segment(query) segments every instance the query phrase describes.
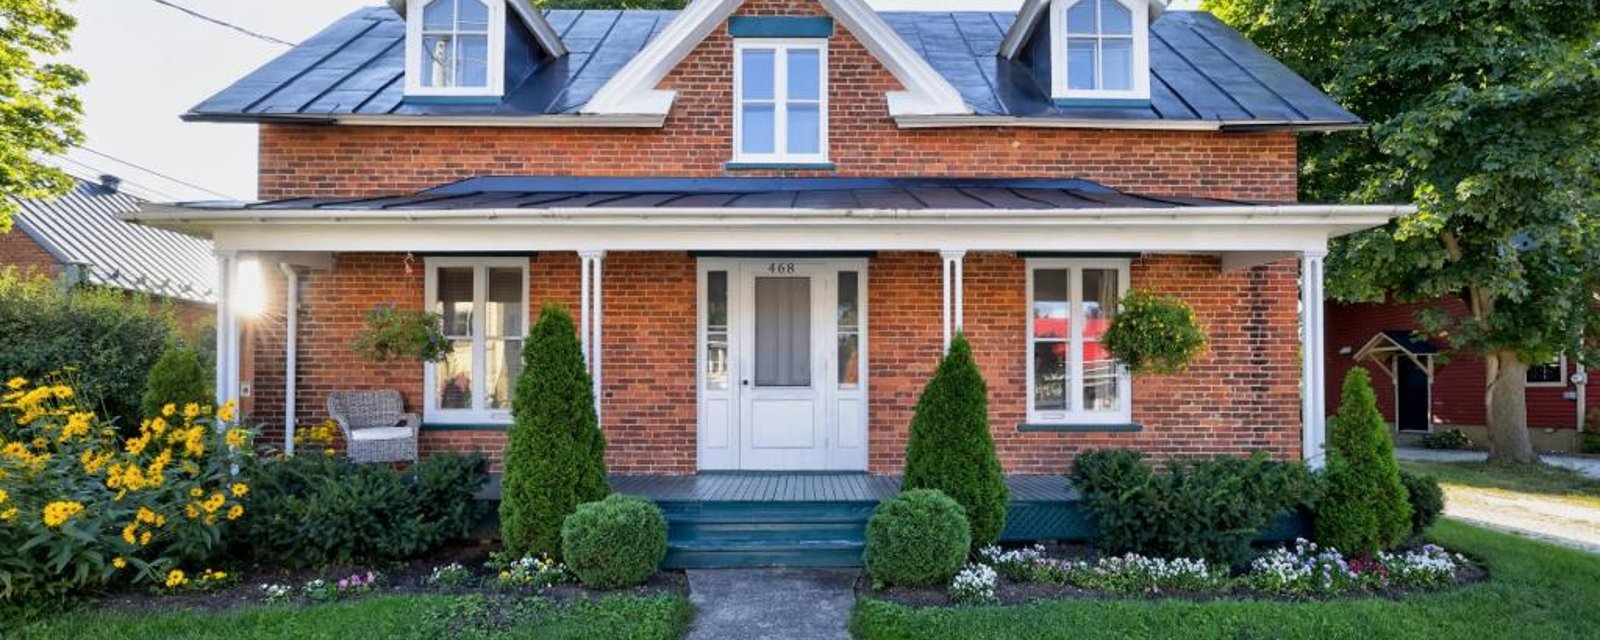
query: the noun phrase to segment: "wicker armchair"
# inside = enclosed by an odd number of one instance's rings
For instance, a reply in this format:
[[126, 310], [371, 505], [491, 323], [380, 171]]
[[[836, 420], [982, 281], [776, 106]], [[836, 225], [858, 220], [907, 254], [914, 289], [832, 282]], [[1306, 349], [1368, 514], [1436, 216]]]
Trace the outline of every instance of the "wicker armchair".
[[349, 458], [357, 464], [414, 461], [418, 458], [418, 434], [422, 418], [417, 414], [405, 412], [402, 396], [398, 390], [377, 390], [373, 391], [339, 391], [329, 394], [328, 411], [343, 433], [346, 441]]

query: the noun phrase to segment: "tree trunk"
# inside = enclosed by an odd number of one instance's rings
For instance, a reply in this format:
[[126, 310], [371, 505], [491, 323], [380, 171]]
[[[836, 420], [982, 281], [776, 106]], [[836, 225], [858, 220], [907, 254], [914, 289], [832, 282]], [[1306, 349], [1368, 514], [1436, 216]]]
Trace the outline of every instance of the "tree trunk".
[[1532, 447], [1527, 421], [1525, 389], [1528, 364], [1521, 361], [1515, 350], [1503, 350], [1487, 356], [1489, 386], [1486, 394], [1487, 426], [1489, 442], [1489, 463], [1499, 465], [1530, 464], [1540, 462]]

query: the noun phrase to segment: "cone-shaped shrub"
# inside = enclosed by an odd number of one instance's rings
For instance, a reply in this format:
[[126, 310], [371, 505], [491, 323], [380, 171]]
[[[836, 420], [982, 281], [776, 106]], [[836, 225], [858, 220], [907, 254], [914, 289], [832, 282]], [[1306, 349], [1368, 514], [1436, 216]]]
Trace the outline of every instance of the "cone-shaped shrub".
[[917, 489], [936, 489], [953, 499], [964, 508], [971, 530], [971, 545], [974, 550], [996, 542], [1004, 528], [1008, 493], [988, 425], [987, 412], [987, 385], [973, 358], [970, 343], [959, 333], [920, 397], [911, 423], [902, 491]]
[[503, 544], [509, 553], [524, 555], [545, 553], [560, 557], [562, 522], [582, 504], [600, 500], [610, 494], [604, 462], [605, 439], [598, 425], [591, 382], [572, 318], [563, 308], [547, 303], [533, 328], [523, 353], [524, 368], [515, 388], [514, 417], [505, 452], [500, 513]]
[[1393, 547], [1405, 539], [1412, 530], [1412, 515], [1406, 487], [1402, 483], [1387, 425], [1378, 409], [1367, 371], [1359, 367], [1351, 370], [1344, 380], [1340, 410], [1329, 423], [1324, 493], [1316, 507], [1315, 530], [1318, 541], [1350, 555], [1369, 554]]
[[169, 347], [151, 367], [148, 373], [145, 390], [141, 400], [141, 418], [150, 418], [160, 415], [160, 410], [170, 402], [180, 411], [189, 403], [205, 406], [214, 406], [211, 377], [194, 349], [180, 343]]

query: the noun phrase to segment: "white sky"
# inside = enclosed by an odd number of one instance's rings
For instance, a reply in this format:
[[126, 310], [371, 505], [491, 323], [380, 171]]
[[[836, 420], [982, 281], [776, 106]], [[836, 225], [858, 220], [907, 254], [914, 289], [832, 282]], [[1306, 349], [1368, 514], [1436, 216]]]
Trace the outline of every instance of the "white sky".
[[[219, 193], [187, 187], [81, 149], [72, 152], [64, 168], [88, 177], [105, 171], [122, 176], [131, 191], [162, 200], [183, 199], [254, 198], [256, 182], [256, 127], [246, 124], [182, 123], [177, 116], [284, 51], [285, 47], [258, 40], [200, 20], [148, 0], [69, 0], [67, 8], [79, 18], [72, 51], [63, 59], [87, 71], [91, 81], [80, 92], [86, 110], [84, 128], [89, 149]], [[177, 4], [285, 41], [300, 42], [356, 8], [380, 4], [383, 0], [171, 0]], [[1022, 0], [868, 0], [881, 9], [1014, 9]], [[1173, 7], [1193, 6], [1199, 0], [1176, 0]]]

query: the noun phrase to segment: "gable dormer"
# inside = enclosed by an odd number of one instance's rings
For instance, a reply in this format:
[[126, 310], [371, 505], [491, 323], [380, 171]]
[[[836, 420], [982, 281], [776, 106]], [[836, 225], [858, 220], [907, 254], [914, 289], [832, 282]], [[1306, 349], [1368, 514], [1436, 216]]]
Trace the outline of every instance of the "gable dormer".
[[[567, 52], [559, 36], [540, 11], [527, 0], [390, 0], [390, 5], [406, 19], [405, 52], [405, 99], [415, 102], [498, 102], [504, 98], [507, 87], [524, 80], [533, 70], [532, 60], [563, 57]], [[509, 19], [508, 12], [515, 15], [515, 20]]]
[[1027, 0], [1001, 48], [1001, 55], [1025, 64], [1041, 86], [1060, 107], [1136, 107], [1148, 105], [1150, 98], [1150, 24], [1166, 6], [1164, 0]]

